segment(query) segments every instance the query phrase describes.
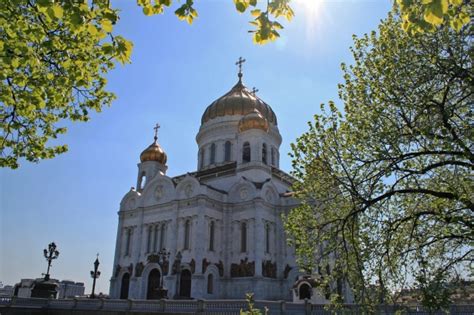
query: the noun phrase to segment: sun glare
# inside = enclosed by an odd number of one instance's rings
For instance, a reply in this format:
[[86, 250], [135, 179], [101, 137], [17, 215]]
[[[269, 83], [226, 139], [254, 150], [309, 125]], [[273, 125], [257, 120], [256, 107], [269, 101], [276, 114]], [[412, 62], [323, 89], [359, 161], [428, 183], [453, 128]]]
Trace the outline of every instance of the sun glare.
[[295, 0], [296, 5], [299, 5], [304, 11], [305, 17], [309, 20], [307, 21], [311, 21], [317, 18], [319, 13], [320, 12], [323, 0]]

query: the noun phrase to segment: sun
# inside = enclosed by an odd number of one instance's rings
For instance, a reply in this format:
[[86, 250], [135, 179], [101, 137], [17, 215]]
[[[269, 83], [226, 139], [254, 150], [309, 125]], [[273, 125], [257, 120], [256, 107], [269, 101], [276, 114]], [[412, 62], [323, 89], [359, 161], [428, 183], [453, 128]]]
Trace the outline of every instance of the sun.
[[310, 20], [317, 18], [320, 12], [322, 6], [323, 0], [294, 0], [295, 4], [303, 9], [305, 17]]

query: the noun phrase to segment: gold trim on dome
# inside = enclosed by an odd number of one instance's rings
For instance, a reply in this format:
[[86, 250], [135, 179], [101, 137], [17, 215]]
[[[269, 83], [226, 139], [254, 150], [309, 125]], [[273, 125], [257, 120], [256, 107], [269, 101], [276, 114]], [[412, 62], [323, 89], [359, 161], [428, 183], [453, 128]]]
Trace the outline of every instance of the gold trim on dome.
[[244, 116], [239, 122], [239, 132], [241, 132], [252, 129], [260, 129], [266, 132], [268, 132], [269, 128], [269, 124], [267, 119], [256, 109], [255, 108], [252, 112]]
[[152, 144], [141, 153], [140, 158], [141, 162], [151, 161], [155, 161], [165, 165], [167, 161], [167, 156], [159, 144], [156, 141]]

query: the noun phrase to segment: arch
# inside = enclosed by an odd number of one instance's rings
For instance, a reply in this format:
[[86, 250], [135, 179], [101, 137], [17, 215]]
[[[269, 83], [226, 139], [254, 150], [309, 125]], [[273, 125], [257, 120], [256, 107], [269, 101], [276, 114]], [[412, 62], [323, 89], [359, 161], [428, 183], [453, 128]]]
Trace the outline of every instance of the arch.
[[213, 221], [211, 221], [209, 227], [209, 251], [214, 251], [215, 233], [215, 222]]
[[247, 250], [247, 224], [246, 222], [242, 222], [241, 225], [241, 252], [246, 252]]
[[212, 273], [209, 273], [207, 279], [207, 293], [209, 294], [213, 294], [214, 288], [214, 277]]
[[199, 151], [199, 160], [200, 164], [199, 168], [202, 169], [205, 165], [205, 151], [202, 147]]
[[190, 249], [190, 235], [191, 223], [189, 219], [188, 218], [185, 222], [184, 227], [184, 244], [183, 249], [186, 250]]
[[226, 162], [231, 161], [231, 150], [232, 146], [231, 141], [226, 141], [224, 147], [224, 161]]
[[263, 142], [262, 149], [262, 162], [265, 164], [267, 164], [267, 145], [264, 143]]
[[176, 197], [179, 199], [186, 199], [191, 198], [201, 193], [201, 185], [199, 181], [194, 177], [188, 174], [187, 174], [184, 179], [180, 181], [176, 187]]
[[142, 171], [140, 175], [139, 184], [139, 189], [140, 191], [144, 189], [146, 185], [147, 178], [146, 176], [146, 172], [144, 171]]
[[138, 205], [143, 207], [152, 206], [158, 204], [163, 204], [174, 200], [176, 195], [175, 186], [174, 182], [168, 176], [157, 174], [154, 178], [149, 180], [146, 186], [142, 192], [143, 197]]
[[191, 277], [192, 279], [191, 271], [187, 269], [183, 269], [180, 276], [180, 280], [179, 293], [180, 297], [185, 297], [190, 298], [191, 296], [191, 286], [192, 282]]
[[159, 291], [161, 284], [161, 274], [159, 270], [155, 268], [151, 270], [148, 276], [147, 289], [147, 295], [146, 299], [151, 300], [155, 300], [160, 298]]
[[215, 143], [212, 143], [210, 147], [210, 164], [215, 164], [216, 147]]
[[251, 161], [251, 150], [249, 142], [245, 142], [243, 145], [242, 154], [242, 161], [243, 163], [247, 163]]
[[120, 299], [128, 299], [129, 289], [130, 278], [130, 274], [129, 273], [125, 273], [122, 277], [121, 282], [120, 295]]
[[304, 282], [306, 283], [302, 283], [299, 288], [299, 299], [302, 300], [307, 299], [311, 299], [311, 287], [308, 283]]

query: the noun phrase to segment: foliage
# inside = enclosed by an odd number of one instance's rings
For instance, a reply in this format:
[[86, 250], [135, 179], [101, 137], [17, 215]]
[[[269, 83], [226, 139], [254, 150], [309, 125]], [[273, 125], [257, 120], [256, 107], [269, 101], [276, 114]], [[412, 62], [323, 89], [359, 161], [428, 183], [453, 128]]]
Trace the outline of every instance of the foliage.
[[[233, 0], [237, 11], [243, 13], [252, 7], [251, 14], [254, 19], [249, 23], [256, 28], [248, 32], [253, 33], [253, 41], [258, 44], [264, 44], [270, 41], [276, 40], [279, 36], [278, 31], [284, 28], [276, 19], [284, 16], [289, 22], [295, 14], [289, 4], [292, 0], [270, 0], [266, 1], [250, 0]], [[148, 15], [159, 14], [163, 13], [165, 8], [172, 6], [172, 0], [137, 0], [138, 5], [142, 7], [144, 14]], [[190, 24], [199, 16], [194, 7], [194, 0], [186, 0], [175, 12], [178, 18], [186, 21]], [[259, 8], [258, 4], [264, 2], [264, 10]]]
[[435, 31], [437, 27], [443, 24], [448, 25], [458, 32], [459, 30], [470, 21], [470, 17], [472, 14], [472, 5], [471, 0], [395, 0], [402, 14], [403, 24], [402, 23], [403, 29], [411, 33], [430, 31]]
[[[253, 293], [247, 293], [246, 296], [246, 301], [248, 306], [248, 310], [246, 311], [240, 310], [240, 315], [262, 315], [262, 311], [254, 307], [254, 297]], [[268, 314], [268, 309], [269, 308], [265, 307], [264, 315]]]
[[394, 301], [402, 288], [416, 288], [421, 273], [433, 286], [437, 280], [449, 278], [456, 270], [463, 269], [473, 257], [472, 242], [474, 238], [474, 187], [472, 177], [474, 167], [473, 68], [473, 23], [467, 24], [457, 32], [448, 27], [439, 27], [435, 31], [410, 35], [402, 30], [402, 20], [396, 15], [391, 15], [379, 25], [378, 31], [358, 38], [354, 36], [353, 66], [342, 65], [345, 83], [339, 86], [339, 95], [344, 103], [344, 113], [340, 112], [334, 103], [322, 107], [322, 114], [316, 115], [307, 132], [292, 145], [296, 195], [303, 203], [287, 215], [285, 224], [295, 246], [300, 264], [315, 270], [330, 264], [332, 270], [321, 275], [334, 283], [337, 279], [345, 279], [354, 291], [358, 303], [368, 305], [376, 300]]
[[56, 126], [59, 121], [67, 119], [74, 121], [88, 121], [90, 111], [101, 111], [102, 106], [110, 104], [114, 98], [113, 94], [105, 90], [106, 83], [105, 74], [114, 67], [114, 62], [128, 63], [133, 45], [121, 36], [111, 36], [112, 29], [118, 18], [117, 11], [112, 9], [106, 0], [83, 1], [23, 0], [4, 0], [0, 8], [0, 105], [0, 129], [2, 130], [0, 166], [5, 167], [17, 168], [19, 157], [34, 162], [41, 159], [50, 158], [67, 150], [66, 145], [48, 146], [48, 140], [66, 132], [66, 128]]

